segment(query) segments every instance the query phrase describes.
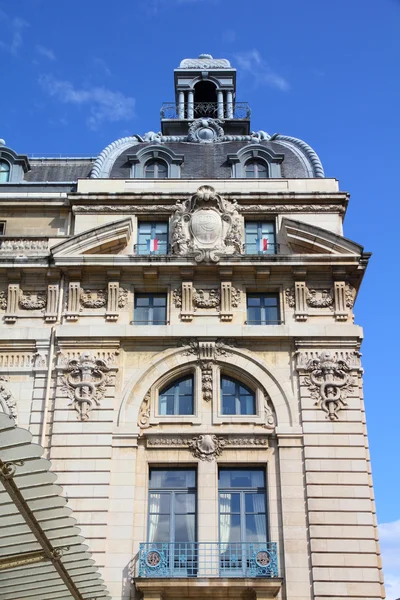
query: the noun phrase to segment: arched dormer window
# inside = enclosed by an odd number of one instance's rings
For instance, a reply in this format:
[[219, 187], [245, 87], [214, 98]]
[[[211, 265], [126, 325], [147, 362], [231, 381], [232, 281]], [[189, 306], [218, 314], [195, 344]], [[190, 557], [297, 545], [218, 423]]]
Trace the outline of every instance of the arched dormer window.
[[153, 159], [148, 161], [145, 165], [144, 172], [145, 178], [154, 179], [164, 179], [168, 177], [168, 169], [167, 165], [164, 161], [157, 159]]
[[10, 165], [7, 161], [1, 160], [0, 161], [0, 183], [5, 183], [9, 181], [10, 179]]
[[249, 388], [241, 382], [230, 377], [225, 376], [221, 376], [221, 411], [222, 415], [256, 415], [256, 404], [255, 393]]
[[232, 178], [255, 178], [259, 179], [270, 178], [281, 178], [281, 164], [285, 155], [276, 153], [270, 148], [261, 144], [250, 144], [240, 149], [237, 153], [228, 155], [227, 160], [232, 166]]
[[185, 156], [176, 154], [166, 146], [158, 145], [146, 145], [138, 150], [134, 155], [127, 154], [127, 161], [132, 164], [131, 177], [136, 178], [160, 179], [171, 178], [180, 178], [181, 174], [181, 165]]
[[176, 380], [159, 391], [158, 411], [160, 416], [173, 415], [194, 415], [193, 387], [194, 381], [193, 374]]
[[263, 160], [257, 159], [252, 159], [246, 162], [245, 169], [245, 177], [248, 178], [261, 179], [268, 178], [268, 169], [267, 165]]

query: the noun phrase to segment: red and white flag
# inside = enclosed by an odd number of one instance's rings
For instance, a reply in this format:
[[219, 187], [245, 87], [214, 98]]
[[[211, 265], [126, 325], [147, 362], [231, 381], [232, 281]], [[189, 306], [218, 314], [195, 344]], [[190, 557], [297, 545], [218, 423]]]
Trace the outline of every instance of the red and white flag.
[[264, 251], [268, 250], [268, 239], [264, 237], [258, 239], [258, 250], [260, 251]]
[[158, 240], [156, 239], [149, 239], [147, 243], [148, 243], [148, 249], [150, 252], [157, 251], [158, 249]]

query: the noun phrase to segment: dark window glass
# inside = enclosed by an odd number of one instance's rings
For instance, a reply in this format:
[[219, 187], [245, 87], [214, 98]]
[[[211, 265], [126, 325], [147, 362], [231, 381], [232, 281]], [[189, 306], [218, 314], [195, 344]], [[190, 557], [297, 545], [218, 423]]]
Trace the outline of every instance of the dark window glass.
[[156, 160], [151, 160], [146, 163], [144, 171], [145, 171], [145, 178], [160, 179], [167, 178], [168, 169], [166, 164], [164, 161]]
[[134, 323], [140, 325], [165, 325], [166, 323], [167, 298], [166, 294], [135, 294]]
[[138, 225], [138, 242], [136, 246], [136, 253], [143, 255], [160, 255], [167, 254], [168, 248], [168, 224], [164, 222], [156, 222], [140, 221]]
[[177, 381], [160, 391], [159, 396], [159, 415], [193, 415], [193, 376], [188, 376]]
[[6, 223], [4, 222], [0, 222], [0, 235], [5, 235], [5, 227]]
[[245, 168], [245, 174], [246, 178], [268, 178], [268, 170], [267, 166], [265, 162], [261, 160], [251, 160], [246, 163]]
[[255, 395], [247, 386], [236, 380], [223, 376], [221, 379], [221, 392], [222, 414], [227, 415], [252, 415], [256, 414]]
[[[219, 509], [221, 557], [226, 556], [225, 567], [238, 566], [229, 564], [232, 558], [232, 544], [239, 542], [246, 542], [261, 543], [267, 541], [265, 472], [261, 469], [219, 469]], [[237, 549], [236, 543], [233, 548]]]
[[246, 254], [275, 254], [276, 250], [275, 225], [273, 221], [258, 222], [256, 221], [245, 221], [245, 246]]
[[0, 161], [0, 183], [8, 182], [9, 181], [10, 173], [10, 166], [8, 162], [1, 160]]
[[273, 293], [265, 293], [263, 294], [255, 293], [253, 294], [247, 294], [247, 324], [253, 325], [257, 325], [280, 324], [279, 294]]

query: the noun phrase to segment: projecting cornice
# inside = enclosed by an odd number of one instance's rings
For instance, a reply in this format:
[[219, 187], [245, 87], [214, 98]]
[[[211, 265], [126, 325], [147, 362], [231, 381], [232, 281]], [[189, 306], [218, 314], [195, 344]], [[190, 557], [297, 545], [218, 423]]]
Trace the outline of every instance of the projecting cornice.
[[322, 228], [306, 223], [290, 219], [282, 218], [282, 228], [287, 239], [289, 247], [296, 253], [311, 254], [318, 254], [349, 255], [359, 256], [363, 254], [363, 247], [356, 243], [332, 232]]
[[130, 218], [125, 218], [84, 232], [75, 236], [52, 247], [51, 253], [54, 258], [61, 257], [75, 257], [84, 254], [117, 254], [121, 249], [127, 245], [132, 234], [132, 222]]

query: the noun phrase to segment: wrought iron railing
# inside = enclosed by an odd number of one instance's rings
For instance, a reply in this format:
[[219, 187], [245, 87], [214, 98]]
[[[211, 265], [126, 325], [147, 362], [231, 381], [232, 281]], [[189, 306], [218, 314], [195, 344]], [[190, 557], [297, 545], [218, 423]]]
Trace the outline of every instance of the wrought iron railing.
[[270, 578], [279, 577], [277, 546], [276, 542], [247, 543], [189, 542], [178, 542], [174, 543], [140, 543], [138, 576], [145, 578], [166, 578], [189, 577], [222, 578], [259, 577]]
[[224, 106], [220, 105], [216, 102], [196, 102], [193, 104], [186, 103], [182, 106], [172, 103], [163, 103], [160, 111], [161, 119], [185, 119], [208, 118], [239, 119], [250, 119], [251, 110], [247, 102], [235, 102], [231, 104], [224, 103]]

